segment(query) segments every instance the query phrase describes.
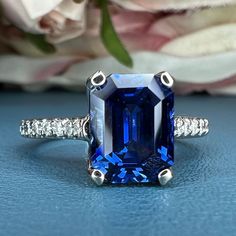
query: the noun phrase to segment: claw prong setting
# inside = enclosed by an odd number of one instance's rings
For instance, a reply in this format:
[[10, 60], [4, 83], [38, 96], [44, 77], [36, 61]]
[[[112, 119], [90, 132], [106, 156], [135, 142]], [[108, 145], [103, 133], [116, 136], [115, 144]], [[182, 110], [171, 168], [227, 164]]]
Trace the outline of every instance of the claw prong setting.
[[169, 169], [166, 169], [162, 170], [158, 175], [158, 179], [161, 186], [162, 184], [162, 186], [167, 184], [173, 177], [173, 174], [171, 170]]
[[160, 79], [163, 85], [164, 85], [169, 88], [173, 87], [174, 84], [174, 80], [172, 76], [167, 72], [162, 72], [164, 73], [161, 73]]
[[91, 177], [94, 182], [99, 186], [100, 186], [104, 183], [105, 177], [105, 175], [99, 170], [94, 169], [91, 174]]
[[92, 74], [91, 80], [90, 78], [92, 86], [97, 87], [104, 85], [106, 82], [106, 78], [105, 74], [101, 71], [97, 71], [93, 76]]

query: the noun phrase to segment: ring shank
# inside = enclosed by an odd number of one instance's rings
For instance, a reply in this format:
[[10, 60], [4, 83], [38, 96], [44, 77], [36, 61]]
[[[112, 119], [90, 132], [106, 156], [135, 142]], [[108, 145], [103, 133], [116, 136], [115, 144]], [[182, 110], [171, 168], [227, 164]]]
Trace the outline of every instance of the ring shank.
[[[44, 119], [38, 119], [22, 120], [20, 127], [20, 132], [22, 136], [29, 138], [48, 138], [71, 139], [76, 139], [88, 141], [90, 139], [89, 132], [89, 116], [81, 118], [66, 118]], [[209, 123], [207, 119], [197, 118], [192, 118], [184, 116], [177, 116], [174, 120], [174, 134], [175, 138], [180, 138], [201, 137], [207, 135], [209, 131]]]
[[87, 117], [79, 118], [65, 118], [43, 119], [36, 119], [22, 120], [20, 127], [20, 132], [23, 137], [32, 138], [39, 138], [68, 139], [76, 139], [88, 141], [89, 139], [89, 116], [85, 116]]

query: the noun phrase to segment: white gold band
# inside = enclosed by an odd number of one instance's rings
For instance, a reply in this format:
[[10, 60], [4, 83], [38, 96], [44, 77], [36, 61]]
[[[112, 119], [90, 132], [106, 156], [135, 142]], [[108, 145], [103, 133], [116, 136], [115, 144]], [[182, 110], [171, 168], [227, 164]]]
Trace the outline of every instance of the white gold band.
[[[44, 119], [40, 119], [22, 120], [20, 127], [20, 134], [25, 137], [32, 138], [51, 138], [70, 139], [89, 140], [89, 116], [82, 118], [66, 118]], [[183, 116], [177, 116], [174, 120], [174, 128], [175, 126], [174, 135], [177, 138], [181, 138], [198, 137], [205, 136], [209, 131], [209, 123], [207, 119], [195, 118], [191, 118]]]

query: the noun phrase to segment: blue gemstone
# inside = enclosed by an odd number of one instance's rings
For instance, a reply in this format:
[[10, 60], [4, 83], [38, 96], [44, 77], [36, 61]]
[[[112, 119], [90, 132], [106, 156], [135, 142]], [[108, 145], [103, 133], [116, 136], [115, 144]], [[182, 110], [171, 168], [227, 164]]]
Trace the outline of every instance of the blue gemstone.
[[148, 74], [112, 74], [107, 79], [106, 85], [100, 89], [93, 89], [89, 91], [90, 99], [90, 113], [91, 119], [90, 128], [92, 137], [89, 160], [92, 169], [97, 169], [104, 173], [107, 183], [158, 183], [157, 177], [159, 172], [173, 165], [174, 161], [174, 95], [171, 89], [162, 84], [158, 75]]

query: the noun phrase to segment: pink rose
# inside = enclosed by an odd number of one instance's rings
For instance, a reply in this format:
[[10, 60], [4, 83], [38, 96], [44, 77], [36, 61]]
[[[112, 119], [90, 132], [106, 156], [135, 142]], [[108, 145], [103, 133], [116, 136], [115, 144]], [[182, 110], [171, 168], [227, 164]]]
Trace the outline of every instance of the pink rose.
[[[109, 8], [112, 19], [113, 24], [117, 33], [128, 50], [130, 52], [143, 50], [156, 51], [167, 41], [166, 37], [154, 32], [150, 32], [149, 28], [156, 22], [159, 17], [149, 12], [139, 12], [131, 11], [119, 8], [119, 7], [114, 6]], [[100, 25], [100, 10], [91, 8], [88, 12], [88, 26], [85, 35], [90, 40], [96, 40], [96, 45], [98, 49], [102, 51], [96, 50], [96, 56], [102, 56], [107, 53], [103, 49], [99, 33]], [[87, 44], [87, 41], [80, 37], [79, 41], [84, 44]]]
[[80, 3], [76, 3], [72, 0], [39, 0], [2, 0], [3, 11], [8, 20], [15, 25], [24, 31], [39, 34], [46, 34], [48, 41], [56, 43], [60, 42], [80, 36], [84, 32], [85, 28], [85, 11], [87, 3], [87, 0], [85, 0]]
[[[68, 85], [73, 87], [82, 85], [91, 68], [102, 69], [108, 73], [116, 71], [133, 73], [166, 70], [175, 75], [177, 81], [176, 92], [181, 95], [194, 91], [207, 91], [211, 93], [217, 93], [236, 94], [236, 71], [234, 63], [236, 56], [235, 50], [236, 18], [235, 12], [236, 6], [204, 8], [194, 10], [176, 11], [176, 9], [192, 9], [198, 6], [215, 5], [225, 3], [232, 3], [236, 1], [206, 0], [148, 0], [144, 1], [132, 0], [112, 0], [113, 4], [109, 8], [116, 31], [128, 50], [132, 55], [135, 67], [131, 70], [122, 66], [113, 58], [107, 57], [109, 54], [102, 43], [99, 33], [101, 20], [100, 11], [95, 5], [90, 4], [86, 12], [87, 18], [86, 30], [82, 27], [78, 32], [68, 19], [74, 14], [66, 17], [66, 4], [76, 4], [69, 0], [62, 6], [62, 2], [53, 7], [36, 20], [27, 21], [23, 24], [20, 9], [15, 15], [11, 12], [13, 8], [8, 8], [7, 15], [13, 16], [19, 26], [25, 27], [30, 32], [45, 33], [50, 41], [59, 42], [74, 37], [74, 39], [56, 45], [57, 53], [46, 64], [45, 59], [34, 60], [34, 64], [30, 67], [33, 71], [25, 71], [29, 75], [22, 75], [22, 79], [25, 83], [54, 84]], [[20, 33], [8, 26], [0, 31], [7, 39], [7, 43], [20, 53], [26, 55], [39, 55], [28, 41], [20, 38], [9, 40], [8, 35]], [[61, 31], [60, 24], [60, 15], [63, 11], [65, 21], [69, 23]], [[84, 5], [79, 4], [83, 17], [86, 3], [84, 0]], [[19, 80], [19, 74], [15, 73], [14, 82]], [[33, 60], [25, 58], [25, 65]], [[11, 5], [12, 0], [6, 3], [4, 7]], [[20, 64], [23, 59], [19, 57], [16, 61]], [[80, 38], [72, 34], [80, 32]], [[2, 68], [0, 62], [0, 69], [6, 67], [2, 60]], [[74, 21], [75, 25], [83, 23]], [[26, 0], [19, 0], [19, 2], [26, 2]], [[73, 66], [76, 62], [83, 62]], [[7, 76], [3, 73], [3, 80]], [[12, 74], [8, 78], [14, 78]], [[57, 7], [61, 6], [60, 12]]]

